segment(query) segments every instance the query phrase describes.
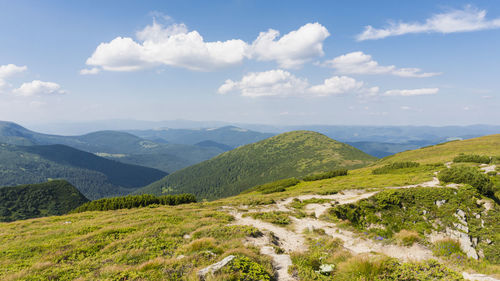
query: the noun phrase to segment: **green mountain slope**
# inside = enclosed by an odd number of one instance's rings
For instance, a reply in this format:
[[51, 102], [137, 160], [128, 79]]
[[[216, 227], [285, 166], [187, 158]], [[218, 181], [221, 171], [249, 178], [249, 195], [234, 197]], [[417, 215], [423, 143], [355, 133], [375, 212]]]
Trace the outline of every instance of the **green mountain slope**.
[[98, 154], [101, 156], [121, 162], [126, 163], [150, 167], [169, 173], [214, 157], [227, 150], [214, 146], [204, 146], [180, 144], [172, 144], [161, 142], [156, 142], [144, 139], [126, 132], [112, 131], [103, 131], [95, 132], [79, 136], [61, 136], [38, 133], [30, 130], [11, 122], [0, 121], [0, 143], [4, 143], [16, 145], [39, 145], [62, 144], [84, 151]]
[[0, 187], [0, 221], [10, 221], [47, 216], [64, 214], [89, 201], [76, 188], [66, 181], [62, 180], [55, 180], [39, 184], [32, 184], [9, 187]]
[[253, 186], [275, 180], [290, 177], [300, 177], [311, 173], [330, 170], [338, 167], [351, 168], [360, 167], [372, 162], [375, 158], [364, 153], [350, 146], [333, 140], [321, 134], [309, 131], [295, 131], [276, 136], [256, 143], [243, 146], [222, 154], [216, 157], [174, 173], [137, 191], [137, 193], [165, 194], [172, 193], [191, 193], [196, 195], [198, 199], [214, 199], [237, 194]]
[[166, 173], [155, 169], [134, 165], [126, 164], [100, 157], [93, 154], [62, 145], [32, 146], [19, 146], [0, 144], [0, 186], [40, 183], [55, 178], [67, 180], [78, 188], [87, 198], [92, 199], [127, 194], [142, 186], [164, 177]]
[[415, 150], [407, 151], [395, 154], [382, 159], [379, 163], [413, 161], [423, 163], [447, 162], [452, 161], [454, 157], [461, 153], [470, 154], [475, 154], [493, 156], [500, 156], [500, 134], [497, 134], [470, 139], [453, 141], [436, 145], [425, 147]]

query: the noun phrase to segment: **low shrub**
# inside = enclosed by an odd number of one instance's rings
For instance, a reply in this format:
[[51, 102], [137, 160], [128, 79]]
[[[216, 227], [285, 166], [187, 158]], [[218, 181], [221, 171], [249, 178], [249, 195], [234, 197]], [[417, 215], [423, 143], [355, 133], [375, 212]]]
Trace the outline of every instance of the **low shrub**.
[[232, 281], [269, 281], [274, 280], [270, 273], [266, 271], [264, 267], [258, 263], [245, 256], [238, 256], [232, 260], [228, 266], [222, 269], [223, 273], [230, 275], [225, 277], [225, 280]]
[[245, 216], [249, 216], [253, 218], [280, 225], [286, 225], [290, 224], [290, 220], [289, 215], [291, 215], [287, 212], [277, 211], [273, 211], [271, 212], [259, 212], [247, 213], [243, 215]]
[[388, 164], [378, 168], [372, 170], [372, 174], [378, 175], [379, 174], [383, 174], [390, 173], [391, 171], [408, 168], [415, 168], [420, 166], [420, 164], [416, 162], [393, 162], [395, 163]]
[[468, 162], [477, 163], [488, 164], [492, 161], [491, 157], [482, 155], [468, 154], [460, 154], [454, 158], [453, 161], [453, 162], [457, 163], [464, 162]]
[[313, 181], [331, 178], [339, 176], [344, 176], [348, 174], [348, 170], [346, 169], [335, 169], [337, 170], [333, 170], [321, 173], [314, 174], [306, 176], [302, 179], [305, 181]]
[[491, 198], [494, 194], [493, 185], [489, 177], [483, 173], [475, 167], [461, 166], [453, 166], [455, 167], [448, 168], [440, 172], [438, 175], [439, 180], [446, 183], [455, 183], [468, 184], [472, 186], [478, 190], [482, 194]]

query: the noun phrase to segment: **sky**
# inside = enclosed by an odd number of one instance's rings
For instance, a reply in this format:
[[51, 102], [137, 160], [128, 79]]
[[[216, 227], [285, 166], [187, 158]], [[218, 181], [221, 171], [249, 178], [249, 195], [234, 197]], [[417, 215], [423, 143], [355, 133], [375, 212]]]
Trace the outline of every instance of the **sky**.
[[0, 119], [26, 124], [53, 123], [116, 119], [126, 119], [160, 121], [178, 119], [283, 125], [323, 124], [338, 125], [440, 125], [500, 124], [500, 5], [495, 1], [265, 1], [256, 0], [218, 1], [111, 1], [50, 1], [0, 0]]

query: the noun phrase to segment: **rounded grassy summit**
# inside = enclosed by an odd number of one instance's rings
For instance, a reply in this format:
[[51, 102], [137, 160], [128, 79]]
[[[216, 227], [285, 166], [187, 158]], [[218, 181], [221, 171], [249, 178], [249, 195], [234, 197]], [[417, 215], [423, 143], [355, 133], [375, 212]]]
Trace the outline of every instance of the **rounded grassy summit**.
[[164, 194], [191, 193], [196, 195], [198, 199], [215, 199], [235, 195], [254, 186], [276, 180], [293, 177], [301, 177], [315, 173], [341, 168], [353, 169], [367, 165], [377, 159], [349, 145], [333, 140], [322, 134], [310, 131], [294, 131], [285, 133], [251, 144], [239, 147], [211, 159], [178, 171], [141, 189], [136, 193], [147, 193], [159, 195]]

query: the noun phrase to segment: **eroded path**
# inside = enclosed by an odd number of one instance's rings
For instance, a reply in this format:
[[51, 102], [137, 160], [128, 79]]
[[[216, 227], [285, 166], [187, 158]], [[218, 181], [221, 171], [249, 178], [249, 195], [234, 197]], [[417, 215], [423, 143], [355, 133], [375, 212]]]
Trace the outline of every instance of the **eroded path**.
[[[369, 198], [384, 189], [375, 191], [357, 190], [345, 190], [336, 194], [328, 195], [302, 195], [281, 200], [274, 204], [257, 207], [251, 209], [243, 205], [239, 210], [232, 207], [224, 207], [236, 218], [232, 225], [242, 225], [253, 226], [266, 234], [258, 238], [249, 238], [247, 242], [259, 248], [261, 253], [272, 258], [276, 276], [279, 281], [297, 280], [288, 273], [288, 268], [292, 263], [290, 256], [290, 252], [301, 252], [306, 251], [307, 247], [303, 233], [307, 230], [322, 229], [328, 236], [342, 240], [344, 248], [355, 254], [368, 253], [380, 253], [404, 261], [420, 261], [435, 258], [429, 249], [417, 243], [410, 247], [388, 244], [363, 237], [359, 234], [340, 228], [335, 224], [317, 219], [333, 205], [354, 203], [362, 199]], [[289, 205], [295, 199], [302, 201], [314, 198], [332, 200], [323, 204], [314, 203], [306, 205], [305, 210], [314, 213], [315, 217], [298, 218], [290, 217], [293, 223], [292, 228], [286, 228], [242, 215], [251, 212], [263, 212], [278, 211], [291, 212]], [[420, 186], [425, 187], [440, 187], [440, 181], [435, 177], [430, 181], [419, 184], [394, 187], [386, 187], [385, 189], [392, 189], [411, 188]], [[499, 280], [489, 276], [464, 272], [463, 277], [468, 280], [491, 281]], [[275, 248], [283, 249], [284, 253], [277, 254]]]

